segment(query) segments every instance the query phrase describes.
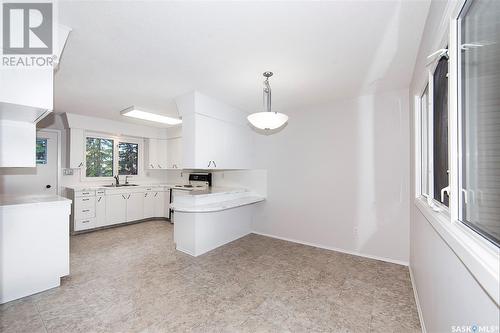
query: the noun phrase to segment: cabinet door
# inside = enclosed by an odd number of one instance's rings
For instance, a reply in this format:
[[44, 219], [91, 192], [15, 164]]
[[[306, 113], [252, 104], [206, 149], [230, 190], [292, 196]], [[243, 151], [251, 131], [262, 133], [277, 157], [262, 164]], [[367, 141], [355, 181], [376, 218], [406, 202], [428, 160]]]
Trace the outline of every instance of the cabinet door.
[[127, 205], [126, 194], [116, 194], [112, 195], [105, 195], [106, 203], [105, 201], [106, 209], [106, 225], [108, 225], [126, 222]]
[[126, 221], [128, 222], [142, 219], [144, 215], [144, 193], [130, 193], [127, 195], [126, 206]]
[[167, 140], [167, 164], [168, 168], [175, 169], [182, 168], [182, 139], [183, 138], [179, 137], [178, 138], [174, 138], [170, 139]]
[[162, 169], [166, 169], [168, 168], [168, 164], [167, 159], [168, 149], [167, 140], [159, 139], [157, 141], [157, 157], [156, 164], [157, 168]]
[[227, 124], [225, 134], [226, 132], [225, 147], [225, 160], [224, 167], [230, 169], [251, 169], [254, 161], [253, 136], [250, 129], [243, 126], [232, 124]]
[[69, 168], [80, 168], [84, 167], [85, 161], [85, 150], [86, 144], [84, 134], [84, 129], [71, 128], [69, 131], [70, 146], [69, 149]]
[[146, 169], [158, 169], [157, 164], [158, 158], [157, 160], [158, 144], [157, 139], [153, 139], [151, 138], [145, 140], [145, 165]]
[[95, 216], [96, 220], [96, 225], [97, 227], [106, 225], [106, 202], [104, 194], [100, 195], [96, 195], [96, 212]]
[[155, 206], [154, 193], [156, 192], [146, 192], [144, 195], [144, 218], [151, 218], [155, 216]]
[[154, 192], [154, 197], [153, 195], [154, 201], [154, 217], [165, 217], [165, 192]]
[[196, 114], [195, 138], [195, 168], [208, 169], [224, 168], [225, 140], [225, 122], [207, 116]]

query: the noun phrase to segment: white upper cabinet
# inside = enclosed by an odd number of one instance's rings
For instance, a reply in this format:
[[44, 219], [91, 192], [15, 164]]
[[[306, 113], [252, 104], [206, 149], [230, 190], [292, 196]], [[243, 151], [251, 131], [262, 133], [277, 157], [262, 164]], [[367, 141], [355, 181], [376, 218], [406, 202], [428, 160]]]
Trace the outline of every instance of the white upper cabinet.
[[86, 147], [84, 130], [77, 128], [70, 128], [69, 131], [69, 148], [68, 152], [69, 156], [69, 168], [83, 168], [85, 165], [85, 147]]
[[183, 169], [250, 169], [253, 165], [254, 150], [253, 141], [254, 133], [246, 123], [246, 115], [240, 111], [212, 99], [197, 92], [193, 92], [176, 99], [179, 112], [183, 118], [182, 131], [182, 153]]
[[168, 147], [167, 140], [161, 139], [150, 138], [145, 140], [145, 165], [146, 169], [168, 169], [167, 153]]
[[217, 119], [211, 118], [207, 116], [199, 114], [195, 114], [195, 152], [195, 157], [194, 164], [185, 166], [186, 167], [209, 169], [226, 168], [226, 128], [227, 124]]
[[167, 139], [167, 167], [170, 169], [178, 169], [182, 168], [182, 138], [180, 137], [175, 137], [177, 138], [173, 138]]

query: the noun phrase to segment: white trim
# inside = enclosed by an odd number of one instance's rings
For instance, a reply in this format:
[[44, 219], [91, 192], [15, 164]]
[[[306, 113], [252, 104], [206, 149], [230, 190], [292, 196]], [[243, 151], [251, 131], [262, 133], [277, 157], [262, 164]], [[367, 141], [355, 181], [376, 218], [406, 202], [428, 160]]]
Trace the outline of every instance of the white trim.
[[56, 187], [57, 195], [61, 195], [61, 171], [62, 173], [61, 164], [61, 153], [62, 141], [61, 131], [59, 130], [54, 129], [40, 128], [41, 129], [36, 129], [36, 134], [37, 136], [39, 132], [44, 132], [53, 133], [57, 135], [57, 182]]
[[429, 208], [426, 202], [421, 199], [415, 199], [415, 205], [431, 225], [450, 248], [462, 262], [471, 274], [487, 293], [496, 304], [500, 306], [500, 269], [499, 265], [500, 257], [500, 249], [459, 221], [450, 221], [450, 217], [442, 212], [436, 212]]
[[[134, 143], [138, 144], [138, 171], [137, 175], [131, 175], [128, 177], [141, 177], [145, 176], [144, 167], [144, 157], [145, 143], [143, 138], [139, 138], [128, 136], [113, 135], [109, 134], [91, 131], [84, 130], [84, 152], [86, 152], [86, 141], [87, 137], [98, 138], [104, 139], [113, 140], [113, 175], [118, 174], [118, 144], [122, 142], [125, 143]], [[83, 182], [108, 181], [114, 182], [114, 177], [86, 177], [86, 163], [84, 163], [84, 167], [81, 168], [80, 179]]]
[[361, 253], [356, 251], [352, 251], [334, 247], [327, 246], [315, 243], [312, 243], [294, 239], [263, 233], [255, 231], [252, 231], [251, 233], [259, 235], [277, 239], [305, 245], [333, 251], [349, 254], [376, 260], [387, 262], [400, 265], [407, 266], [410, 264], [406, 261], [397, 260], [388, 258], [370, 255]]
[[412, 269], [410, 264], [409, 268], [410, 278], [410, 279], [412, 286], [413, 291], [417, 309], [418, 314], [421, 327], [422, 333], [426, 333], [427, 331], [425, 327], [425, 324], [421, 307], [418, 294], [416, 283]]
[[461, 198], [461, 193], [458, 180], [460, 169], [458, 165], [461, 161], [461, 157], [459, 153], [458, 143], [459, 133], [458, 120], [459, 116], [458, 103], [458, 74], [457, 25], [457, 21], [452, 19], [449, 25], [449, 36], [450, 40], [449, 47], [448, 78], [448, 146], [449, 190], [449, 208], [451, 221], [458, 221], [459, 211], [459, 198]]

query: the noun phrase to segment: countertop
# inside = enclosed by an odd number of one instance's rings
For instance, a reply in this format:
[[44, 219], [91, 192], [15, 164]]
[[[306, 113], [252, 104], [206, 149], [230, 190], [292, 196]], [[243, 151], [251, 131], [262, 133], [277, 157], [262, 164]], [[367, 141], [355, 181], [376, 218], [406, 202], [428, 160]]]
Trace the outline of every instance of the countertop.
[[2, 206], [25, 205], [43, 203], [66, 202], [70, 204], [71, 200], [60, 196], [54, 195], [12, 195], [2, 194], [0, 197], [0, 207]]
[[204, 213], [221, 211], [229, 209], [257, 203], [265, 200], [265, 198], [260, 196], [252, 195], [248, 195], [248, 196], [216, 202], [191, 206], [177, 205], [173, 208], [176, 212], [195, 213]]
[[[109, 184], [95, 185], [85, 185], [69, 186], [65, 186], [66, 188], [71, 189], [75, 191], [86, 191], [97, 190], [130, 189], [136, 188], [155, 187], [165, 187], [172, 188], [177, 184], [154, 183], [156, 184], [137, 184], [137, 186], [121, 187], [117, 187], [103, 186]], [[136, 183], [131, 183], [134, 184]]]
[[205, 190], [194, 190], [189, 192], [189, 195], [194, 196], [216, 195], [231, 194], [238, 193], [249, 192], [248, 189], [243, 188], [221, 187], [211, 187]]

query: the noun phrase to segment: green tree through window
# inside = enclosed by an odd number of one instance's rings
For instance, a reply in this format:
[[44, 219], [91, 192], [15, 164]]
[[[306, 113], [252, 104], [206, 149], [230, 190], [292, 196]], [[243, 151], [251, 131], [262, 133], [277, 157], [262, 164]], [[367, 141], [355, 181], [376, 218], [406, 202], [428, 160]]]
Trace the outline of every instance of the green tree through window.
[[86, 177], [113, 177], [113, 160], [114, 140], [88, 137], [87, 137], [86, 142]]
[[119, 172], [118, 170], [119, 175], [138, 175], [138, 144], [132, 143], [120, 142], [118, 146], [119, 158]]

